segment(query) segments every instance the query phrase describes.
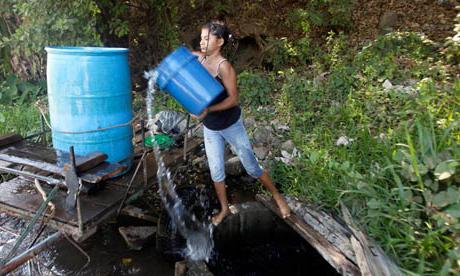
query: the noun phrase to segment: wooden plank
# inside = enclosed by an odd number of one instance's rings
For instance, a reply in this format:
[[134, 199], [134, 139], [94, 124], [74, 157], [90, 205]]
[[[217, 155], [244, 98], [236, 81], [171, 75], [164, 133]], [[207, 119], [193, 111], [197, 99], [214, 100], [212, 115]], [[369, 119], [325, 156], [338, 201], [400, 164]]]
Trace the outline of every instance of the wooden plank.
[[[23, 215], [29, 218], [33, 216], [43, 200], [41, 196], [36, 190], [33, 183], [22, 178], [18, 177], [11, 180], [0, 184], [0, 210], [19, 215]], [[82, 219], [84, 228], [88, 228], [96, 222], [102, 217], [109, 213], [114, 214], [124, 195], [123, 189], [112, 187], [108, 187], [94, 195], [81, 195], [80, 199], [82, 214]], [[55, 213], [53, 217], [49, 217], [51, 221], [54, 221], [56, 226], [62, 227], [62, 225], [67, 225], [66, 230], [78, 231], [78, 227], [77, 214], [76, 210], [65, 210], [65, 203], [66, 195], [65, 191], [58, 191], [55, 197], [52, 201], [56, 207]], [[49, 192], [49, 186], [42, 187]]]
[[[30, 166], [59, 175], [64, 175], [63, 166], [70, 161], [68, 153], [62, 152], [58, 152], [53, 149], [45, 148], [39, 145], [35, 146], [28, 144], [20, 148], [9, 148], [0, 152], [0, 159], [8, 162]], [[103, 153], [97, 151], [86, 156], [76, 156], [76, 161], [79, 172], [82, 172], [79, 177], [84, 181], [90, 183], [97, 183], [117, 175], [127, 168], [125, 166], [114, 163], [109, 163], [104, 161], [108, 157]]]
[[97, 166], [106, 160], [108, 157], [105, 153], [99, 152], [93, 152], [88, 155], [81, 158], [80, 159], [77, 155], [76, 158], [76, 165], [78, 173], [86, 171], [93, 168]]
[[[31, 166], [58, 174], [62, 174], [63, 165], [70, 162], [70, 159], [67, 153], [62, 153], [58, 158], [53, 149], [49, 149], [50, 153], [44, 154], [42, 150], [38, 154], [34, 151], [37, 149], [24, 148], [20, 149], [11, 148], [3, 151], [0, 155], [0, 159], [7, 161]], [[78, 171], [81, 172], [91, 169], [103, 162], [107, 159], [107, 155], [101, 152], [93, 152], [86, 156], [80, 156], [76, 155], [76, 166]]]
[[[390, 260], [379, 247], [375, 245], [371, 245], [365, 235], [355, 227], [350, 213], [346, 207], [342, 202], [341, 207], [343, 216], [353, 234], [351, 241], [356, 254], [358, 260], [358, 264], [364, 276], [365, 275], [388, 276], [398, 276], [402, 275], [400, 270], [395, 263]], [[374, 246], [375, 250], [371, 250]]]
[[79, 176], [83, 181], [91, 183], [98, 183], [106, 180], [116, 176], [122, 172], [127, 168], [127, 166], [115, 163], [113, 163], [103, 162], [97, 166], [87, 171], [80, 174]]
[[127, 205], [121, 210], [121, 214], [137, 218], [147, 221], [155, 223], [158, 221], [158, 218], [147, 214], [147, 212], [141, 209], [131, 205]]
[[22, 136], [18, 134], [8, 134], [10, 135], [5, 135], [0, 137], [0, 147], [3, 147], [7, 145], [13, 144], [22, 140], [23, 140]]
[[[314, 247], [323, 258], [342, 275], [361, 275], [360, 271], [358, 266], [350, 260], [324, 237], [307, 224], [293, 212], [292, 212], [290, 217], [283, 219], [290, 226], [310, 244]], [[273, 201], [266, 196], [258, 194], [256, 195], [256, 199], [261, 202], [281, 218], [281, 214], [274, 201]]]
[[286, 200], [298, 217], [303, 219], [303, 221], [324, 237], [350, 260], [354, 263], [357, 263], [353, 249], [349, 239], [352, 234], [351, 230], [345, 225], [344, 225], [329, 214], [303, 202], [301, 202], [290, 197], [289, 196]]

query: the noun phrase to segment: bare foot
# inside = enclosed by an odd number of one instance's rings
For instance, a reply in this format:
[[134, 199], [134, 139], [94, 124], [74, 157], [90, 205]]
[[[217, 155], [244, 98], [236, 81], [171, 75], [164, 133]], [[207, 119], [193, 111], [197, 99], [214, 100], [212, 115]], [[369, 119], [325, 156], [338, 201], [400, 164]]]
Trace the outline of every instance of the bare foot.
[[286, 218], [290, 216], [291, 211], [286, 201], [282, 195], [280, 194], [276, 194], [278, 195], [274, 195], [273, 197], [277, 204], [281, 214], [282, 218]]
[[230, 210], [228, 208], [220, 211], [217, 215], [212, 217], [212, 223], [214, 226], [218, 226], [225, 218], [227, 216], [230, 214]]

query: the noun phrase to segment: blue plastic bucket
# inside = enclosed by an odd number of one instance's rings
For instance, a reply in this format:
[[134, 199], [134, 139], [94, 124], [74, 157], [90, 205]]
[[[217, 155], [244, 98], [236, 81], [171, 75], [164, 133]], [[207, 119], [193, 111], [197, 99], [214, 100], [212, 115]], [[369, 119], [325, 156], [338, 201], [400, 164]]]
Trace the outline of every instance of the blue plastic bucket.
[[155, 70], [158, 74], [156, 82], [160, 89], [166, 91], [170, 94], [189, 112], [196, 115], [201, 114], [205, 108], [209, 106], [214, 99], [223, 91], [223, 86], [213, 77], [209, 73], [205, 67], [197, 60], [197, 56], [193, 54], [185, 47], [179, 47], [164, 59]]
[[131, 121], [133, 117], [130, 74], [128, 63], [128, 50], [123, 48], [85, 47], [45, 47], [48, 54], [47, 61], [47, 76], [48, 96], [53, 145], [55, 149], [68, 152], [70, 146], [74, 146], [75, 154], [82, 155], [97, 151], [102, 152], [108, 155], [108, 162], [117, 162], [131, 166], [133, 154]]

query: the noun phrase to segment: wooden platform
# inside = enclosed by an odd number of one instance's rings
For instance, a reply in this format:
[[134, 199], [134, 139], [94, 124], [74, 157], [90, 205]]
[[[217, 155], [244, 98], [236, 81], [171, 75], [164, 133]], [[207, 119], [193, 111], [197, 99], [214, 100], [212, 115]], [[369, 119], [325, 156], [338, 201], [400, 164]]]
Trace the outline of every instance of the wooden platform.
[[[54, 228], [63, 230], [68, 234], [72, 235], [74, 239], [81, 241], [92, 235], [100, 224], [104, 223], [109, 217], [115, 215], [125, 196], [128, 184], [134, 174], [134, 169], [116, 179], [105, 179], [111, 176], [113, 171], [109, 167], [106, 171], [102, 170], [103, 189], [92, 195], [80, 194], [83, 231], [80, 232], [76, 209], [68, 212], [64, 207], [67, 194], [65, 190], [59, 190], [52, 201], [56, 208], [54, 216], [47, 215], [49, 219], [48, 225]], [[16, 217], [31, 219], [36, 213], [43, 201], [42, 197], [36, 189], [32, 180], [21, 177], [17, 177], [6, 182], [0, 183], [0, 210]], [[60, 158], [54, 150], [24, 141], [0, 148], [0, 162], [4, 162], [1, 157], [12, 161], [8, 156], [17, 158], [15, 164], [24, 164], [28, 169], [32, 167], [37, 170], [36, 174], [52, 174], [59, 176], [61, 168], [57, 159]], [[183, 160], [183, 148], [176, 148], [163, 152], [166, 167]], [[146, 164], [148, 169], [147, 178], [152, 179], [156, 174], [156, 164], [152, 151], [146, 155]], [[129, 194], [134, 194], [141, 189], [150, 188], [143, 186], [143, 174], [138, 172]], [[202, 138], [191, 138], [186, 151], [189, 154], [198, 148], [203, 142]], [[82, 173], [81, 177], [90, 175], [98, 176], [97, 172], [106, 166], [107, 162], [103, 162], [94, 168]], [[43, 184], [42, 186], [48, 194], [53, 187], [49, 185]], [[85, 158], [79, 157], [76, 161], [77, 165], [84, 164]], [[137, 167], [137, 162], [133, 163], [133, 168]], [[66, 159], [64, 155], [64, 164]]]
[[[80, 200], [81, 204], [83, 232], [79, 233], [79, 228], [76, 210], [66, 211], [64, 208], [66, 195], [66, 191], [58, 191], [52, 202], [56, 205], [56, 210], [54, 216], [50, 218], [49, 225], [57, 229], [61, 229], [70, 234], [77, 240], [83, 240], [96, 231], [97, 225], [111, 215], [115, 213], [124, 195], [125, 190], [121, 187], [113, 186], [107, 186], [104, 190], [100, 191], [95, 195], [81, 195]], [[35, 188], [33, 183], [21, 177], [16, 177], [9, 181], [0, 183], [0, 210], [4, 211], [16, 217], [28, 219], [33, 217], [43, 201], [42, 197]], [[51, 191], [48, 185], [42, 185], [46, 192]]]

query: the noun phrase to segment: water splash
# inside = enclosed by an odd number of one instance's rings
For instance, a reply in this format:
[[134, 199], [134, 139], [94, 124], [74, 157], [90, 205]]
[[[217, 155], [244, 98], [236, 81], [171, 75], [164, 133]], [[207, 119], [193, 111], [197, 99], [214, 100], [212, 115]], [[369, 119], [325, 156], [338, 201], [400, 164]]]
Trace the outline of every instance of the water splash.
[[[163, 161], [159, 147], [155, 142], [154, 144], [154, 153], [158, 166], [157, 176], [159, 188], [159, 193], [163, 203], [170, 217], [174, 228], [178, 229], [180, 233], [186, 240], [186, 248], [184, 254], [187, 258], [195, 261], [202, 260], [208, 261], [213, 251], [214, 243], [212, 236], [212, 224], [205, 222], [200, 222], [195, 215], [190, 213], [185, 207], [182, 201], [175, 191], [175, 185], [172, 180], [171, 173], [165, 165]], [[148, 80], [148, 87], [146, 100], [148, 121], [149, 134], [153, 137], [154, 134], [152, 129], [153, 117], [153, 112], [152, 108], [156, 91], [156, 81], [158, 74], [154, 69], [144, 73], [144, 77]]]

